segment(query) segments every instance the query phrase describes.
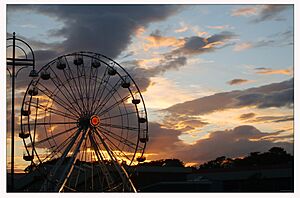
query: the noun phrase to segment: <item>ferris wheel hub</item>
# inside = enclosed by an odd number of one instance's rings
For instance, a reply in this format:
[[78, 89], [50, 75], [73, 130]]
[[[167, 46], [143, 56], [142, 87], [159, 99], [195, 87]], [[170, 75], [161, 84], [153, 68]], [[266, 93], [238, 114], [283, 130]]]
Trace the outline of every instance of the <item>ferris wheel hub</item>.
[[100, 125], [100, 117], [96, 115], [92, 115], [94, 116], [91, 116], [90, 120], [90, 124], [91, 126], [96, 127]]
[[82, 116], [82, 117], [78, 119], [78, 126], [84, 129], [86, 129], [90, 127], [96, 127], [100, 125], [100, 117], [97, 115], [94, 115], [90, 116]]

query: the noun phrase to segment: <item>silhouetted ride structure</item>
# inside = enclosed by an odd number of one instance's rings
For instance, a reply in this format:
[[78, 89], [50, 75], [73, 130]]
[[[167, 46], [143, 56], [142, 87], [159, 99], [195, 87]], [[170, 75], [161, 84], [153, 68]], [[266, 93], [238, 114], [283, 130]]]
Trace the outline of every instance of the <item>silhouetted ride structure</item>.
[[42, 182], [35, 183], [33, 178], [31, 184], [25, 188], [29, 191], [51, 191], [55, 192], [74, 191], [136, 191], [135, 187], [130, 178], [131, 173], [127, 167], [145, 161], [144, 151], [148, 140], [148, 122], [145, 104], [140, 91], [134, 80], [124, 68], [111, 59], [101, 54], [90, 52], [78, 52], [61, 56], [53, 60], [41, 68], [38, 73], [39, 77], [30, 82], [24, 96], [21, 109], [21, 130], [19, 137], [23, 140], [25, 149], [23, 159], [30, 163], [25, 170], [29, 177], [42, 179]]

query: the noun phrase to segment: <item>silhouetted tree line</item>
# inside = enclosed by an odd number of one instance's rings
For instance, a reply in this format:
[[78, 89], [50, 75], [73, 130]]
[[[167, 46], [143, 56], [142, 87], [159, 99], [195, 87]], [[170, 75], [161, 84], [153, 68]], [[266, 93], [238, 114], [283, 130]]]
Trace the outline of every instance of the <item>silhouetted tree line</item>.
[[184, 167], [184, 165], [183, 161], [182, 161], [178, 159], [161, 159], [159, 160], [152, 161], [148, 162], [145, 162], [138, 165], [141, 166], [150, 166], [167, 167]]
[[[273, 147], [268, 151], [263, 153], [257, 152], [252, 152], [247, 156], [239, 158], [232, 159], [225, 156], [220, 156], [213, 160], [204, 163], [199, 166], [198, 169], [218, 169], [233, 168], [254, 167], [258, 167], [278, 165], [282, 165], [293, 166], [293, 156], [287, 153], [283, 148], [279, 147]], [[178, 159], [163, 159], [147, 162], [142, 163], [137, 166], [147, 166], [170, 167], [185, 167], [184, 162]], [[195, 169], [197, 167], [191, 167]]]
[[251, 152], [249, 155], [242, 158], [238, 158], [234, 159], [230, 158], [226, 158], [225, 156], [218, 157], [214, 160], [209, 161], [200, 165], [198, 169], [206, 169], [227, 168], [232, 168], [253, 167], [271, 166], [276, 165], [288, 165], [293, 166], [293, 157], [292, 155], [287, 153], [283, 148], [277, 147], [273, 147], [267, 152], [262, 153], [258, 152]]

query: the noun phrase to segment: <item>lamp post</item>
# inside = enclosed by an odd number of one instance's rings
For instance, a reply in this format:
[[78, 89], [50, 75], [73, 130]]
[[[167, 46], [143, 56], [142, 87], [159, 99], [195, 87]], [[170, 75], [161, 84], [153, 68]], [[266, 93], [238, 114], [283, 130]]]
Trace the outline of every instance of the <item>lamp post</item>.
[[[35, 60], [33, 51], [29, 44], [24, 41], [24, 40], [15, 37], [15, 32], [13, 32], [13, 37], [7, 39], [7, 42], [12, 42], [12, 44], [7, 45], [7, 48], [12, 48], [12, 57], [7, 57], [7, 70], [12, 80], [11, 91], [12, 89], [11, 97], [12, 95], [11, 114], [11, 190], [13, 193], [14, 189], [14, 139], [15, 119], [15, 79], [17, 78], [18, 74], [21, 70], [25, 68], [32, 67], [32, 69], [29, 75], [29, 77], [35, 78], [38, 77], [38, 73], [35, 69]], [[24, 53], [24, 58], [17, 58], [16, 55], [16, 49], [22, 51], [20, 52]], [[28, 57], [28, 54], [23, 47], [18, 44], [15, 43], [17, 42], [23, 45], [29, 49], [29, 55], [31, 55], [31, 58]], [[11, 67], [11, 70], [8, 68]]]

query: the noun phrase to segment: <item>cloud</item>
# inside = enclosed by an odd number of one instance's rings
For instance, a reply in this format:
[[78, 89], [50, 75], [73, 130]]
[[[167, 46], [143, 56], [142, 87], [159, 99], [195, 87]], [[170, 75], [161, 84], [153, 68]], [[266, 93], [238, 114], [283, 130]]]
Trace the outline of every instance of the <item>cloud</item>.
[[231, 15], [232, 16], [246, 16], [257, 15], [257, 13], [258, 9], [255, 7], [247, 7], [243, 8], [240, 8], [232, 10]]
[[247, 49], [253, 48], [253, 44], [250, 42], [244, 42], [242, 43], [237, 43], [234, 47], [234, 51], [238, 51], [237, 52], [246, 50]]
[[294, 119], [295, 118], [291, 115], [287, 115], [289, 116], [261, 116], [254, 118], [256, 119], [249, 120], [249, 122], [265, 122], [263, 123], [270, 122], [276, 122], [274, 123], [282, 122], [293, 121]]
[[175, 37], [171, 37], [161, 36], [159, 32], [154, 32], [156, 33], [153, 33], [149, 36], [144, 39], [146, 39], [148, 43], [147, 42], [144, 46], [144, 50], [147, 51], [150, 49], [154, 48], [167, 47], [174, 47], [174, 48], [183, 46], [185, 42], [184, 39], [178, 39]]
[[289, 76], [293, 75], [293, 70], [291, 69], [275, 69], [260, 67], [262, 68], [256, 68], [255, 70], [257, 74], [269, 75], [276, 74], [291, 75]]
[[59, 36], [67, 39], [61, 43], [59, 47], [63, 47], [64, 53], [76, 51], [88, 50], [102, 53], [110, 57], [115, 58], [123, 51], [124, 51], [131, 42], [131, 37], [143, 27], [147, 27], [152, 22], [161, 21], [174, 14], [178, 11], [180, 7], [173, 5], [163, 6], [150, 5], [146, 6], [140, 5], [131, 6], [123, 5], [116, 5], [112, 6], [106, 5], [63, 5], [65, 6], [57, 5], [8, 5], [8, 12], [15, 12], [19, 10], [27, 10], [33, 12], [37, 12], [54, 18], [63, 22], [65, 26], [58, 31], [50, 33], [54, 36]]
[[227, 82], [229, 85], [238, 85], [247, 83], [252, 82], [250, 80], [242, 79], [234, 79]]
[[196, 55], [209, 52], [212, 52], [217, 49], [224, 45], [225, 43], [231, 39], [236, 37], [237, 35], [232, 32], [226, 31], [224, 31], [217, 34], [212, 35], [206, 38], [197, 36], [193, 36], [191, 37], [185, 38], [185, 44], [181, 47], [172, 51], [172, 52], [168, 53], [169, 56], [174, 56], [183, 55], [188, 56], [192, 55]]
[[277, 4], [269, 4], [267, 5], [261, 5], [255, 6], [238, 8], [233, 10], [232, 9], [231, 16], [238, 16], [251, 17], [255, 17], [249, 22], [256, 23], [257, 23], [270, 20], [277, 20], [275, 21], [286, 20], [279, 15], [283, 12], [283, 11], [292, 7], [291, 5]]
[[255, 117], [256, 114], [254, 113], [245, 113], [247, 114], [242, 114], [239, 118], [242, 120], [249, 119]]
[[[152, 48], [169, 47], [176, 48], [171, 51], [163, 53], [152, 58], [146, 61], [144, 60], [138, 60], [126, 61], [125, 63], [127, 66], [129, 72], [136, 80], [141, 88], [144, 92], [151, 83], [150, 77], [155, 77], [164, 73], [170, 70], [177, 70], [186, 65], [188, 58], [204, 53], [212, 52], [215, 50], [220, 49], [226, 46], [226, 42], [237, 36], [233, 32], [225, 31], [210, 36], [205, 38], [204, 37], [194, 36], [183, 38], [184, 39], [174, 37], [162, 36], [159, 31], [155, 31], [145, 38], [149, 40], [144, 46], [144, 50], [148, 50]], [[154, 64], [156, 61], [156, 65], [149, 67], [145, 67], [145, 63], [148, 61], [152, 61]]]
[[291, 107], [293, 104], [293, 94], [294, 88], [293, 77], [292, 79], [278, 83], [274, 83], [266, 85], [260, 87], [252, 88], [240, 91], [235, 91], [218, 93], [182, 103], [177, 104], [170, 107], [164, 110], [167, 112], [178, 114], [195, 115], [201, 115], [213, 112], [227, 109], [232, 108], [240, 108], [246, 106], [257, 106], [258, 108], [279, 107], [284, 107], [282, 106]]
[[288, 30], [269, 35], [267, 37], [258, 39], [259, 40], [251, 41], [247, 41], [236, 43], [233, 50], [238, 52], [253, 48], [270, 47], [278, 47], [280, 48], [286, 46], [292, 46], [294, 43], [294, 39], [293, 30], [289, 29]]
[[148, 144], [147, 145], [147, 153], [155, 153], [160, 157], [158, 158], [163, 158], [169, 156], [175, 155], [177, 149], [185, 145], [182, 140], [181, 141], [178, 137], [181, 133], [181, 131], [172, 129], [163, 128], [163, 126], [157, 123], [150, 122], [149, 125], [149, 136], [150, 140]]
[[207, 28], [212, 29], [220, 29], [218, 30], [226, 29], [230, 27], [229, 25], [219, 25], [217, 26], [207, 26]]
[[[256, 128], [252, 126], [247, 125], [243, 125], [229, 130], [222, 131], [218, 131], [211, 133], [208, 138], [199, 140], [195, 144], [190, 147], [189, 151], [190, 155], [185, 157], [192, 161], [205, 161], [214, 159], [220, 156], [234, 157], [238, 157], [243, 156], [251, 152], [256, 151], [265, 151], [269, 149], [274, 146], [280, 146], [286, 148], [290, 153], [292, 149], [292, 144], [284, 142], [275, 143], [271, 141], [265, 140], [259, 140], [265, 137], [272, 136], [277, 136], [282, 132], [267, 133], [261, 132]], [[183, 155], [184, 158], [183, 152], [178, 155]], [[214, 144], [213, 149], [211, 148]]]
[[253, 20], [252, 21], [252, 22], [257, 23], [268, 20], [282, 20], [282, 18], [280, 18], [279, 14], [283, 11], [287, 9], [293, 7], [290, 5], [286, 5], [274, 4], [270, 4], [268, 5], [263, 5], [261, 9], [258, 16]]
[[265, 133], [250, 125], [244, 125], [236, 127], [232, 129], [211, 132], [206, 138], [198, 140], [196, 143], [191, 145], [183, 143], [178, 137], [182, 131], [178, 130], [162, 128], [162, 125], [155, 123], [151, 123], [149, 128], [151, 129], [149, 144], [147, 146], [147, 153], [157, 153], [158, 155], [152, 157], [152, 159], [165, 158], [177, 158], [182, 160], [185, 162], [190, 162], [201, 163], [215, 158], [221, 156], [225, 156], [234, 158], [244, 156], [255, 151], [263, 152], [268, 150], [272, 147], [277, 146], [282, 147], [290, 153], [293, 153], [293, 144], [286, 142], [280, 142], [280, 134], [284, 131], [279, 131], [271, 133]]
[[185, 32], [190, 28], [182, 22], [180, 24], [181, 27], [176, 29], [175, 32], [176, 33], [180, 33]]
[[292, 88], [291, 88], [279, 91], [275, 91], [268, 94], [260, 93], [254, 93], [246, 94], [239, 96], [236, 98], [238, 101], [237, 105], [240, 106], [250, 106], [254, 105], [260, 108], [277, 107], [281, 107], [285, 106], [292, 107], [294, 99], [294, 89]]

